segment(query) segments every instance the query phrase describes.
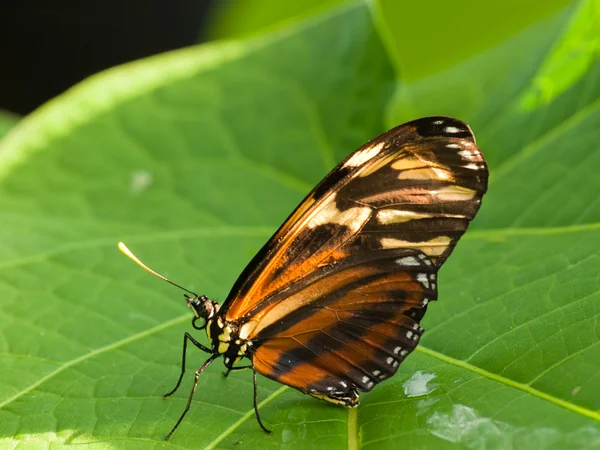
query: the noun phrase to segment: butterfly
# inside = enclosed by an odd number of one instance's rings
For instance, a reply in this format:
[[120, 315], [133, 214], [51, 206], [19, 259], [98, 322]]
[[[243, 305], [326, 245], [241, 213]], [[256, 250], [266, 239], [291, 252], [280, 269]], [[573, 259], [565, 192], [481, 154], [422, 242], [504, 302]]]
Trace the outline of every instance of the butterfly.
[[[365, 144], [342, 161], [312, 190], [244, 269], [222, 305], [202, 295], [197, 295], [148, 268], [120, 242], [119, 248], [146, 270], [191, 294], [184, 296], [194, 315], [191, 325], [197, 330], [205, 329], [210, 346], [206, 346], [186, 332], [184, 337], [181, 373], [176, 385], [165, 397], [172, 395], [179, 387], [185, 372], [187, 347], [189, 343], [210, 355], [196, 372], [193, 386], [185, 409], [166, 439], [171, 437], [188, 411], [201, 373], [215, 360], [222, 356], [227, 372], [248, 368], [253, 372], [255, 414], [260, 427], [268, 432], [260, 417], [257, 405], [257, 373], [317, 398], [348, 407], [359, 405], [359, 391], [366, 392], [395, 374], [400, 364], [415, 348], [423, 331], [420, 324], [430, 301], [437, 300], [437, 274], [479, 209], [488, 181], [487, 165], [470, 128], [464, 122], [448, 117], [427, 117], [399, 125]], [[238, 365], [242, 359], [248, 360], [250, 364]]]

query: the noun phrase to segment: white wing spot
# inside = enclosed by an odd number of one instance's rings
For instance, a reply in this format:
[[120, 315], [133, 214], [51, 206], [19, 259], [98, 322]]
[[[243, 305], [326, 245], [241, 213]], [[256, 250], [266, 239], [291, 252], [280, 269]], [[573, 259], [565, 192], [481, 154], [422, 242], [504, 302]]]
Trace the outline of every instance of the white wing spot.
[[392, 365], [394, 368], [398, 367], [399, 364], [398, 361], [395, 360]]
[[381, 238], [380, 243], [383, 248], [415, 248], [419, 249], [428, 256], [439, 256], [443, 254], [450, 242], [450, 238], [446, 236], [439, 236], [428, 241], [418, 242], [413, 242], [392, 238]]
[[408, 257], [403, 257], [396, 260], [397, 265], [408, 266], [418, 266], [422, 265], [420, 263], [415, 257], [411, 256], [406, 256]]
[[367, 207], [360, 207], [350, 208], [343, 211], [337, 209], [335, 201], [335, 196], [333, 193], [325, 206], [312, 217], [308, 223], [308, 227], [312, 229], [324, 224], [333, 223], [340, 225], [346, 226], [354, 232], [358, 231], [368, 220], [371, 215], [371, 208]]
[[375, 382], [371, 381], [367, 384], [367, 388], [372, 388], [374, 384], [374, 383]]
[[345, 388], [347, 388], [347, 383], [343, 381], [341, 381], [340, 384], [342, 386]]
[[394, 349], [394, 354], [399, 354], [400, 350], [401, 352], [401, 347], [399, 346]]
[[444, 123], [444, 121], [442, 120], [437, 120], [432, 123], [435, 125], [440, 125]]
[[427, 277], [427, 274], [423, 273], [419, 273], [416, 277], [417, 281], [425, 287], [425, 288], [429, 288], [429, 281]]
[[474, 190], [462, 187], [462, 186], [453, 185], [451, 186], [447, 186], [441, 189], [435, 191], [431, 191], [431, 194], [436, 196], [439, 200], [448, 201], [462, 201], [471, 200], [476, 195], [476, 191]]
[[451, 178], [451, 174], [445, 170], [433, 167], [427, 167], [425, 168], [419, 168], [408, 170], [401, 171], [399, 175], [397, 179], [427, 180], [446, 180]]
[[482, 167], [476, 164], [472, 163], [465, 165], [464, 168], [472, 170], [480, 170]]
[[376, 217], [379, 223], [383, 224], [404, 223], [412, 220], [416, 220], [434, 217], [430, 214], [424, 213], [420, 213], [409, 211], [394, 209], [384, 209], [379, 211], [378, 210]]
[[[448, 148], [457, 149], [461, 148], [460, 145], [456, 144], [447, 144], [446, 147]], [[459, 153], [460, 155], [460, 152]]]
[[408, 351], [404, 350], [402, 350], [400, 354], [400, 355], [404, 357], [405, 356], [407, 355]]
[[409, 331], [406, 333], [406, 337], [410, 339], [413, 335], [413, 332], [411, 331]]
[[432, 282], [430, 285], [430, 289], [435, 290], [436, 288], [436, 283]]
[[[467, 150], [462, 150], [458, 152], [458, 155], [465, 159], [471, 159], [474, 155], [471, 151]], [[457, 145], [456, 147], [458, 147]], [[448, 148], [448, 145], [447, 146]]]
[[367, 383], [369, 380], [370, 379], [366, 376], [363, 376], [362, 381], [363, 383]]
[[424, 162], [418, 159], [407, 157], [400, 157], [391, 164], [392, 169], [401, 171], [403, 170], [420, 169], [424, 169], [428, 167], [427, 163]]
[[379, 370], [375, 370], [374, 372], [373, 370], [373, 375], [375, 376], [379, 376], [381, 372]]
[[386, 361], [388, 365], [389, 364], [392, 364], [394, 360], [394, 358], [392, 357], [388, 357]]
[[357, 167], [362, 165], [374, 157], [378, 155], [384, 146], [385, 142], [380, 142], [380, 143], [364, 149], [356, 151], [344, 164], [343, 167]]
[[457, 127], [448, 126], [443, 130], [447, 133], [449, 133], [453, 134], [458, 133], [462, 131], [464, 131]]

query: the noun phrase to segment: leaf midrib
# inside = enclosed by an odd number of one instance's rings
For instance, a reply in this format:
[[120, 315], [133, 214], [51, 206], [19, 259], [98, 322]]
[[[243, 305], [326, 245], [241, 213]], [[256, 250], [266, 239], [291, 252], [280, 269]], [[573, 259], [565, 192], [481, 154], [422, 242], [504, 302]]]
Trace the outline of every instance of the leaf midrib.
[[514, 388], [567, 409], [583, 416], [588, 417], [600, 422], [600, 413], [568, 402], [564, 400], [536, 389], [530, 386], [490, 372], [468, 363], [443, 354], [429, 348], [420, 345], [415, 348], [420, 352], [444, 362], [472, 372], [489, 379], [506, 385]]

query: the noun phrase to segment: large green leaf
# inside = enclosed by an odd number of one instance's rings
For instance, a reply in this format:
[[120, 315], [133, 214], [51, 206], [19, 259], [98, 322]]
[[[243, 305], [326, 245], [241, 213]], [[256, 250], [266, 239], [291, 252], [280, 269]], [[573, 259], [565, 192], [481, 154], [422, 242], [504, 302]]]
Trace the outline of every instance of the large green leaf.
[[[21, 121], [0, 145], [0, 204], [2, 208], [0, 271], [0, 446], [8, 448], [38, 448], [71, 444], [91, 447], [262, 448], [600, 448], [600, 272], [600, 220], [597, 131], [600, 127], [597, 2], [583, 2], [540, 19], [458, 63], [422, 77], [404, 79], [395, 68], [399, 49], [389, 51], [390, 27], [364, 3], [349, 5], [253, 40], [193, 48], [114, 69], [89, 80]], [[346, 153], [399, 121], [430, 113], [455, 115], [470, 122], [490, 163], [493, 181], [478, 218], [440, 274], [440, 298], [422, 322], [427, 331], [420, 346], [394, 377], [363, 396], [361, 406], [353, 411], [328, 405], [260, 377], [259, 390], [263, 420], [275, 431], [270, 437], [261, 432], [253, 419], [251, 374], [241, 372], [224, 379], [217, 363], [203, 373], [191, 411], [170, 443], [161, 441], [183, 409], [192, 379], [190, 373], [175, 398], [161, 399], [178, 377], [183, 331], [191, 331], [189, 313], [179, 292], [140, 270], [115, 250], [121, 239], [154, 268], [190, 288], [221, 299], [248, 260], [309, 189]], [[207, 356], [190, 352], [189, 372]]]
[[4, 110], [0, 110], [0, 139], [2, 139], [8, 132], [11, 129], [15, 126], [18, 121], [18, 117], [16, 115]]

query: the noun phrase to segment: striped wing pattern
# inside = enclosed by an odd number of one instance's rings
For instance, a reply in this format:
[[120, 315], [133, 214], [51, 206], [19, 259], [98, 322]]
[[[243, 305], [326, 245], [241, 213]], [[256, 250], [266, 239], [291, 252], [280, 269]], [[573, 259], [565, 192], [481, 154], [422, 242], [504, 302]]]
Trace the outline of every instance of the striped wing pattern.
[[460, 121], [445, 117], [430, 117], [400, 125], [361, 147], [338, 165], [303, 201], [242, 273], [223, 306], [227, 319], [240, 324], [240, 337], [252, 341], [250, 357], [255, 370], [268, 377], [320, 398], [350, 406], [358, 403], [358, 390], [367, 391], [380, 381], [393, 375], [402, 361], [416, 346], [422, 330], [419, 325], [429, 301], [437, 299], [437, 272], [477, 212], [487, 187], [488, 169], [469, 126]]

